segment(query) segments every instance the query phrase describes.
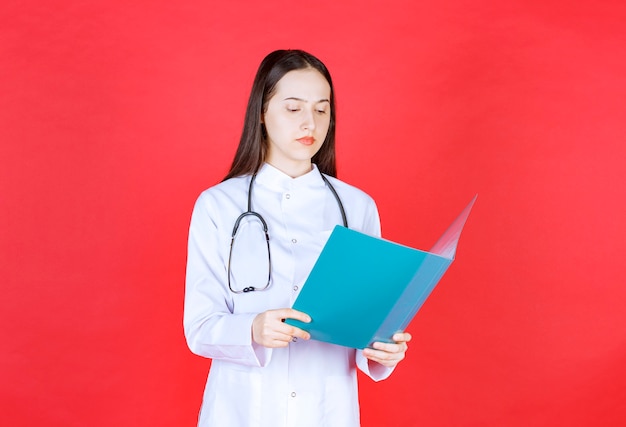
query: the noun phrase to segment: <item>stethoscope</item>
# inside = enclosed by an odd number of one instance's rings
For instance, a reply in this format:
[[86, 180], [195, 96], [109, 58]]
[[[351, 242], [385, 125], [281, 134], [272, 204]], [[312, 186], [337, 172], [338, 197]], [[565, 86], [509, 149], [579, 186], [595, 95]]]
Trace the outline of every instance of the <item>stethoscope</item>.
[[[253, 186], [256, 178], [256, 172], [251, 178], [248, 190], [247, 201], [247, 210], [240, 215], [236, 220], [232, 231], [230, 248], [228, 262], [228, 286], [231, 292], [238, 294], [265, 290], [270, 286], [271, 280], [271, 259], [269, 237], [267, 223], [261, 214], [252, 210], [252, 202], [251, 204]], [[231, 264], [233, 248], [238, 229], [242, 220], [247, 217], [256, 217], [260, 222], [264, 231], [267, 246], [268, 260], [268, 280], [264, 287], [258, 288], [251, 286], [247, 286], [240, 290], [233, 289], [231, 282]], [[344, 227], [348, 228], [348, 223], [344, 207], [338, 194], [335, 189], [324, 174], [320, 172], [321, 177], [333, 195], [338, 205], [341, 215]]]

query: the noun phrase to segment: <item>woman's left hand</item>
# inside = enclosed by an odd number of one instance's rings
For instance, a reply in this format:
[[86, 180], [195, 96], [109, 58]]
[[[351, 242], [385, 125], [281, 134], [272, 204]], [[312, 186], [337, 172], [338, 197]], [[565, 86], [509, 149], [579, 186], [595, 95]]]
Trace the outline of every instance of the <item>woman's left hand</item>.
[[411, 339], [411, 335], [405, 332], [403, 333], [397, 333], [393, 335], [392, 340], [396, 343], [387, 343], [377, 342], [373, 343], [372, 348], [365, 348], [363, 351], [363, 355], [368, 359], [387, 367], [395, 367], [399, 362], [405, 358], [405, 354], [408, 348], [408, 343]]

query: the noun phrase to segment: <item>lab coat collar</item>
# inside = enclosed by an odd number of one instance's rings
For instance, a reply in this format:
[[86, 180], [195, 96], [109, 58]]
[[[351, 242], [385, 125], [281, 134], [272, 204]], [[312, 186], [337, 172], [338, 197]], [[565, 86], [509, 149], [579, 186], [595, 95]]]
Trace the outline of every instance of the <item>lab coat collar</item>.
[[264, 163], [257, 173], [256, 182], [260, 184], [279, 191], [291, 190], [299, 188], [324, 186], [325, 184], [320, 174], [316, 165], [312, 163], [312, 170], [304, 175], [294, 178], [291, 177], [268, 163]]

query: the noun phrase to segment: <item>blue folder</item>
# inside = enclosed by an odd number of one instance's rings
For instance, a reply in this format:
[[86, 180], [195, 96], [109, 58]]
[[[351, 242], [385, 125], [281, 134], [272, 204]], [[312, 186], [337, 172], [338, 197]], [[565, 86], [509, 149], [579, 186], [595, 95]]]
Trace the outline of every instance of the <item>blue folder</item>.
[[430, 251], [422, 251], [379, 238], [374, 237], [340, 226], [336, 226], [321, 253], [294, 304], [293, 308], [308, 314], [313, 320], [307, 324], [294, 319], [286, 319], [287, 323], [308, 331], [313, 339], [358, 349], [370, 346], [375, 341], [390, 342], [394, 333], [405, 330], [454, 259], [458, 242], [461, 232], [477, 196], [475, 196], [433, 247]]

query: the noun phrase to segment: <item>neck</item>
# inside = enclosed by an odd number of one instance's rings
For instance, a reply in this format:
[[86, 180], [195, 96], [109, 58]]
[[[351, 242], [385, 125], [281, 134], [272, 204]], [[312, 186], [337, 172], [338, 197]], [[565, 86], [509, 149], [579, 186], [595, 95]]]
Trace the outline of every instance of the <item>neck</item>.
[[312, 169], [312, 162], [299, 162], [291, 164], [283, 164], [285, 163], [278, 164], [269, 160], [266, 162], [282, 172], [286, 174], [292, 178], [296, 178], [309, 173]]

